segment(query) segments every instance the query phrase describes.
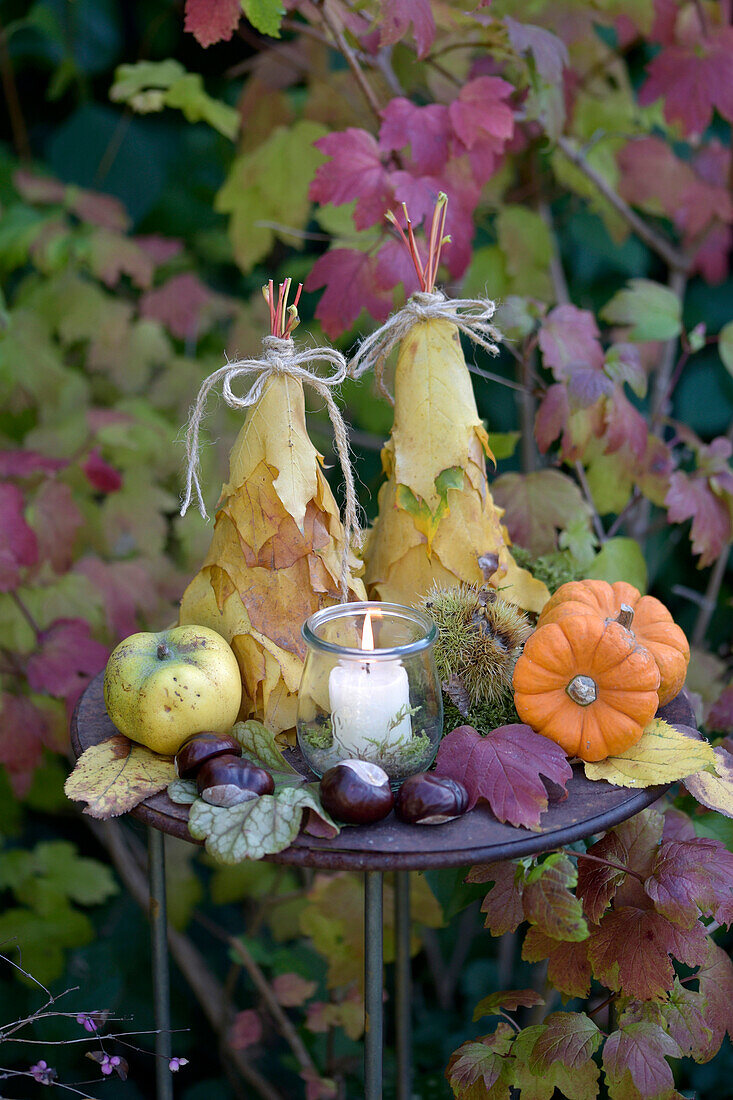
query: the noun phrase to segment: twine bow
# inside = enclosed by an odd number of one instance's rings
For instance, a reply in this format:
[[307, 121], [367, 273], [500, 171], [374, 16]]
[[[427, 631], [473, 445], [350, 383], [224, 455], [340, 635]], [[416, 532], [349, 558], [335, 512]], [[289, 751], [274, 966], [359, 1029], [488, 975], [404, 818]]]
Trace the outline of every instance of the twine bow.
[[[282, 338], [270, 335], [263, 338], [263, 353], [259, 358], [236, 360], [215, 371], [203, 382], [196, 400], [190, 411], [185, 437], [187, 463], [186, 488], [180, 513], [184, 517], [195, 492], [199, 510], [204, 518], [208, 518], [200, 483], [199, 433], [210, 391], [221, 382], [223, 399], [230, 408], [250, 408], [259, 401], [270, 378], [274, 375], [285, 375], [311, 387], [324, 399], [333, 428], [335, 444], [344, 480], [346, 504], [344, 522], [345, 538], [341, 564], [340, 586], [342, 603], [348, 601], [349, 561], [352, 544], [359, 546], [361, 539], [357, 501], [345, 422], [331, 392], [347, 378], [347, 361], [339, 351], [329, 348], [306, 348], [297, 351], [291, 338]], [[254, 379], [245, 395], [239, 396], [232, 391], [232, 383], [239, 377]], [[312, 369], [313, 363], [326, 363], [334, 368], [332, 375], [323, 378]]]
[[[373, 368], [378, 389], [394, 405], [394, 400], [385, 387], [383, 380], [383, 372], [390, 353], [403, 339], [417, 322], [438, 319], [445, 320], [453, 324], [470, 339], [492, 355], [498, 354], [498, 348], [495, 342], [501, 339], [500, 333], [490, 322], [496, 309], [494, 301], [480, 298], [449, 299], [439, 290], [415, 292], [402, 308], [390, 316], [382, 326], [362, 341], [349, 366], [350, 377], [359, 378], [367, 371]], [[506, 381], [483, 371], [486, 376], [502, 382]]]

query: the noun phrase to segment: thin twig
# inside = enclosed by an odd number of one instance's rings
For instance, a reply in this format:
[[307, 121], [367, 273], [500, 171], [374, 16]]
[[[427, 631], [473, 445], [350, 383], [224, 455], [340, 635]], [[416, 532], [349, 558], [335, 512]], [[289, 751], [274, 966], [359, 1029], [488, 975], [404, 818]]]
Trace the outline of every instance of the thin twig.
[[628, 205], [608, 183], [587, 161], [581, 150], [576, 147], [570, 139], [562, 135], [558, 138], [557, 149], [586, 176], [609, 203], [621, 216], [647, 246], [655, 252], [674, 270], [684, 272], [689, 270], [690, 260], [663, 235], [653, 228]]
[[14, 589], [9, 594], [33, 631], [37, 639], [39, 639], [42, 631], [24, 602]]
[[[168, 941], [171, 954], [193, 993], [221, 1045], [223, 1052], [222, 1062], [227, 1073], [232, 1066], [262, 1100], [284, 1100], [283, 1094], [248, 1061], [243, 1051], [232, 1048], [226, 1039], [231, 1013], [222, 987], [198, 950], [186, 935], [168, 928]], [[144, 912], [148, 912], [150, 899], [147, 881], [118, 823], [112, 821], [98, 822], [83, 818], [85, 822], [109, 854], [126, 889]]]
[[570, 297], [567, 282], [561, 260], [554, 220], [549, 202], [545, 199], [541, 199], [538, 204], [538, 211], [549, 232], [551, 248], [550, 263], [550, 273], [557, 304], [566, 304], [570, 302]]
[[381, 122], [381, 108], [378, 100], [364, 72], [354, 51], [346, 40], [343, 30], [328, 8], [328, 0], [324, 0], [318, 6], [324, 25], [329, 29], [339, 49], [347, 63], [370, 109], [377, 119]]
[[633, 877], [643, 884], [645, 880], [640, 874], [627, 867], [588, 853], [578, 853], [571, 850], [560, 849], [566, 856], [573, 857], [579, 860], [582, 859], [587, 859], [620, 871]]
[[583, 495], [591, 511], [591, 516], [594, 530], [601, 544], [605, 542], [607, 536], [600, 517], [594, 503], [592, 493], [582, 463], [578, 461], [574, 465], [575, 472], [581, 487]]
[[12, 61], [8, 47], [7, 35], [4, 26], [0, 22], [0, 75], [12, 131], [14, 148], [20, 160], [27, 163], [31, 160], [31, 151], [27, 128], [21, 106], [16, 84]]
[[243, 942], [221, 928], [202, 914], [196, 912], [195, 919], [204, 927], [228, 946], [241, 962], [247, 973], [266, 1004], [281, 1033], [290, 1047], [303, 1073], [318, 1075], [317, 1069], [295, 1028], [277, 1000], [273, 990], [261, 969]]
[[[672, 380], [675, 373], [675, 366], [678, 341], [677, 337], [673, 337], [665, 342], [661, 355], [660, 361], [655, 373], [651, 401], [652, 414], [650, 422], [651, 431], [655, 431], [669, 411], [671, 404], [671, 398], [674, 387]], [[684, 271], [673, 269], [670, 273], [668, 284], [669, 288], [682, 303], [687, 285], [687, 277]], [[687, 359], [683, 358], [682, 367]]]
[[710, 573], [704, 596], [701, 601], [692, 636], [692, 645], [698, 647], [702, 645], [717, 605], [717, 600], [725, 573], [732, 543], [728, 543], [721, 552]]

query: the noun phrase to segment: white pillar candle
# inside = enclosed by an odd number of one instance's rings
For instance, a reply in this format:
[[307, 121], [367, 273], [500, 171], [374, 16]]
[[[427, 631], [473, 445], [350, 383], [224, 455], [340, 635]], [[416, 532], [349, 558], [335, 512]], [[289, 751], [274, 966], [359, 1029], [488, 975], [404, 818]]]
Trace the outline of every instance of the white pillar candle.
[[[399, 659], [370, 661], [356, 658], [341, 658], [329, 675], [329, 694], [334, 738], [346, 753], [357, 758], [373, 758], [390, 749], [404, 743], [412, 737], [408, 676]], [[362, 649], [373, 649], [370, 618], [368, 614], [365, 620]]]

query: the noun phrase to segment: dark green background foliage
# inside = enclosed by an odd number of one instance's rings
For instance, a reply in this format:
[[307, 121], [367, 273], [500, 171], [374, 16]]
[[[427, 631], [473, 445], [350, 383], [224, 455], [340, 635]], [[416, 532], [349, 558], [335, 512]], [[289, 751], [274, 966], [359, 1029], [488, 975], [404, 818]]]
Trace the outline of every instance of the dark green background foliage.
[[[64, 798], [69, 714], [82, 687], [122, 636], [173, 622], [180, 593], [205, 554], [210, 531], [196, 515], [177, 516], [183, 464], [182, 425], [202, 379], [229, 357], [257, 354], [268, 317], [259, 289], [268, 278], [304, 281], [300, 332], [348, 349], [412, 289], [393, 260], [383, 213], [407, 195], [417, 224], [441, 187], [449, 193], [452, 242], [440, 280], [452, 294], [497, 297], [506, 342], [497, 361], [466, 348], [498, 464], [496, 490], [513, 538], [550, 583], [577, 575], [633, 579], [666, 601], [695, 646], [688, 684], [710, 735], [732, 733], [731, 616], [733, 341], [726, 248], [730, 240], [730, 37], [721, 3], [498, 1], [467, 14], [462, 5], [405, 1], [290, 5], [287, 16], [273, 0], [232, 0], [156, 0], [0, 0], [0, 503], [6, 526], [0, 551], [0, 952], [11, 956], [55, 994], [76, 986], [56, 1007], [72, 1017], [49, 1019], [25, 1031], [40, 1047], [3, 1043], [5, 1025], [35, 1012], [44, 995], [7, 965], [0, 971], [0, 1063], [23, 1071], [40, 1057], [96, 1097], [152, 1097], [153, 1058], [111, 1043], [130, 1063], [130, 1080], [103, 1079], [76, 1045], [42, 1045], [85, 1035], [74, 1015], [107, 1007], [120, 1020], [106, 1030], [138, 1032], [152, 1028], [147, 926], [138, 902], [144, 836], [135, 824], [89, 829]], [[360, 886], [357, 876], [318, 877], [268, 865], [218, 868], [191, 846], [176, 842], [168, 851], [171, 918], [214, 984], [220, 1014], [216, 1030], [179, 969], [173, 975], [174, 1053], [190, 1060], [175, 1081], [180, 1100], [216, 1100], [252, 1094], [251, 1066], [288, 1098], [360, 1095]], [[414, 884], [416, 1093], [424, 1100], [451, 1096], [444, 1069], [456, 1047], [487, 1032], [486, 1020], [470, 1023], [476, 1003], [495, 989], [543, 988], [549, 1006], [514, 1012], [522, 1027], [541, 1023], [543, 1011], [598, 1009], [605, 988], [563, 1005], [539, 964], [522, 962], [516, 932], [492, 940], [478, 908], [488, 885], [464, 883], [466, 869], [422, 875]], [[363, 506], [373, 517], [391, 409], [367, 381], [342, 386]], [[220, 404], [210, 414], [202, 483], [212, 508], [240, 417]], [[726, 1096], [733, 1064], [728, 1045], [708, 1064], [674, 1060], [677, 1089], [705, 1100]], [[673, 790], [666, 806], [689, 815], [684, 829], [733, 850], [733, 826]], [[285, 1041], [235, 946], [238, 937], [305, 1045]], [[329, 419], [314, 400], [308, 427], [327, 459], [338, 497]], [[721, 92], [695, 118], [691, 90], [698, 61]], [[429, 117], [446, 142], [438, 167], [418, 145]], [[452, 1083], [457, 1097], [506, 1097], [509, 1084], [475, 1084]], [[611, 1100], [680, 1095], [609, 1080]], [[622, 993], [593, 1018], [608, 1033], [630, 1009]], [[466, 87], [481, 90], [472, 138], [460, 129]], [[388, 139], [385, 120], [403, 98], [413, 104], [400, 138]], [[27, 1076], [2, 1084], [7, 1097], [45, 1095]], [[487, 368], [528, 388], [525, 395], [479, 376]], [[349, 177], [351, 160], [365, 147], [367, 168]], [[648, 1001], [644, 1025], [664, 1032]], [[664, 77], [664, 58], [676, 58], [675, 82]]]

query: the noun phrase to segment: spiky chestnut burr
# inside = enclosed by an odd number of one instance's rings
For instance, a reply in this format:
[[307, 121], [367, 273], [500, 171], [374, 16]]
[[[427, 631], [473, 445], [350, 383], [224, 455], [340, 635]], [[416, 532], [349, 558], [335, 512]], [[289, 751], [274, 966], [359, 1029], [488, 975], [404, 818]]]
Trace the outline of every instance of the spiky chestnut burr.
[[470, 704], [496, 703], [511, 693], [512, 675], [515, 664], [532, 629], [527, 617], [521, 609], [505, 600], [491, 588], [463, 582], [456, 586], [446, 587], [435, 585], [422, 600], [422, 606], [435, 622], [438, 629], [435, 651], [436, 664], [444, 684], [460, 682], [469, 696]]

